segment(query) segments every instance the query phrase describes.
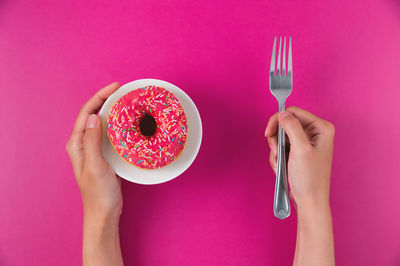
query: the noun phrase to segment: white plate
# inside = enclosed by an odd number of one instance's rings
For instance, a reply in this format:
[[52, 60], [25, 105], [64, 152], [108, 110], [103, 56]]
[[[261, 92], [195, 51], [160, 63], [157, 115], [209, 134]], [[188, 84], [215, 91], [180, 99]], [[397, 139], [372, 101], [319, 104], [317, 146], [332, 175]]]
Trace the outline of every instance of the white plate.
[[[192, 163], [197, 155], [201, 144], [202, 136], [202, 125], [199, 113], [194, 103], [186, 93], [176, 86], [165, 81], [154, 79], [141, 79], [126, 84], [122, 86], [111, 95], [107, 99], [101, 109], [99, 115], [102, 121], [103, 131], [102, 149], [103, 155], [118, 175], [123, 178], [132, 182], [142, 184], [159, 184], [173, 179], [183, 173]], [[153, 170], [147, 169], [142, 169], [130, 164], [122, 159], [113, 148], [107, 136], [107, 128], [109, 112], [114, 104], [124, 95], [133, 90], [151, 85], [162, 87], [173, 93], [182, 105], [187, 118], [188, 132], [185, 148], [177, 159], [168, 165], [161, 168]]]

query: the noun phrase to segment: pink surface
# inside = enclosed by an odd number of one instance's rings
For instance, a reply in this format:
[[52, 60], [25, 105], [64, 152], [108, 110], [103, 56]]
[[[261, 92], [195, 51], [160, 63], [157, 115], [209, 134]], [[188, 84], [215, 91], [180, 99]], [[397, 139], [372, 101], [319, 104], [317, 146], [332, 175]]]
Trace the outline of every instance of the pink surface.
[[290, 34], [293, 39], [294, 88], [287, 104], [303, 107], [333, 122], [337, 130], [331, 194], [337, 265], [400, 265], [399, 157], [400, 111], [398, 102], [400, 97], [400, 4], [396, 1], [224, 1], [119, 1], [117, 5], [110, 1], [21, 1], [1, 0], [0, 5], [0, 119], [2, 126], [0, 137], [2, 141], [0, 199], [0, 265], [79, 265], [81, 260], [81, 200], [64, 147], [80, 107], [97, 89], [115, 80], [125, 83], [140, 78], [158, 78], [174, 83], [185, 90], [196, 103], [203, 119], [204, 132], [203, 143], [196, 161], [184, 174], [171, 182], [155, 186], [145, 186], [123, 182], [124, 208], [121, 223], [121, 240], [126, 265], [290, 265], [295, 247], [296, 216], [282, 222], [274, 218], [272, 208], [275, 176], [268, 165], [268, 150], [263, 134], [267, 119], [278, 108], [274, 99], [269, 93], [267, 72], [274, 34]]

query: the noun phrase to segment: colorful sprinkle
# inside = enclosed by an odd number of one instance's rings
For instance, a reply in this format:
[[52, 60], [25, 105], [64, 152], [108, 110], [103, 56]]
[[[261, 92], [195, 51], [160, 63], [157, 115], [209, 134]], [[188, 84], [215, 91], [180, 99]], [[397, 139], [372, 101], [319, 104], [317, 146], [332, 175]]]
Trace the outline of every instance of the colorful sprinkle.
[[[171, 93], [164, 88], [153, 86], [148, 86], [130, 92], [119, 99], [115, 105], [111, 109], [108, 121], [108, 136], [117, 153], [119, 153], [123, 159], [132, 164], [142, 168], [151, 169], [156, 169], [165, 166], [172, 162], [181, 154], [187, 139], [186, 118], [184, 111], [177, 98]], [[143, 136], [138, 128], [140, 120], [146, 114], [151, 114], [156, 121], [156, 131], [155, 135], [148, 137]]]

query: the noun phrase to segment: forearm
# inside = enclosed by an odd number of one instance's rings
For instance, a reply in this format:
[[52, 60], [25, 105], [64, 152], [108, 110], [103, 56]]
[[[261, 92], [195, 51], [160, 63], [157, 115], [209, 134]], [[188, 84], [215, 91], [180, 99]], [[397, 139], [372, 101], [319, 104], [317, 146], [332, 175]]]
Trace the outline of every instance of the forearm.
[[321, 266], [331, 266], [335, 265], [334, 252], [334, 243], [332, 225], [332, 220], [329, 205], [322, 207], [309, 207], [302, 209], [298, 209], [298, 216], [297, 235], [295, 256], [293, 264], [296, 266], [301, 266], [305, 265], [310, 266], [316, 265]]
[[123, 261], [120, 247], [119, 230], [119, 226], [118, 221], [108, 221], [101, 219], [97, 219], [90, 217], [84, 217], [83, 234], [83, 266], [89, 266], [93, 265], [100, 266], [109, 266], [111, 265], [116, 266], [123, 265]]

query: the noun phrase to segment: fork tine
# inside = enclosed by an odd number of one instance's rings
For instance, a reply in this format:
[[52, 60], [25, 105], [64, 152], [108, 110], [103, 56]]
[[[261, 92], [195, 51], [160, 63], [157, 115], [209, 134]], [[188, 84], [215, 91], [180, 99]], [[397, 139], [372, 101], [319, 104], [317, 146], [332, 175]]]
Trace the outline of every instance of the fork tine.
[[288, 74], [291, 73], [292, 73], [292, 51], [291, 36], [289, 39], [289, 44], [288, 59]]
[[284, 37], [283, 52], [282, 68], [282, 75], [286, 75], [286, 69], [285, 65], [286, 61], [286, 36]]
[[281, 47], [282, 37], [280, 37], [279, 46], [278, 58], [277, 67], [277, 75], [278, 75], [282, 74], [280, 72], [281, 56]]
[[276, 38], [275, 36], [274, 41], [272, 53], [271, 59], [270, 72], [271, 76], [273, 74], [275, 74], [275, 68], [276, 52]]

